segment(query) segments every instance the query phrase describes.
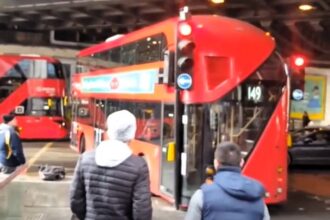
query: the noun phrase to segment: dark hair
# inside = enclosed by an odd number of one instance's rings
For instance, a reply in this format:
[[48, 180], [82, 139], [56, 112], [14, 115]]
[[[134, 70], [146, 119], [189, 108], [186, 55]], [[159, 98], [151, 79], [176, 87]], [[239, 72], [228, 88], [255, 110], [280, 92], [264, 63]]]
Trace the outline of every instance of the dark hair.
[[242, 159], [240, 147], [236, 144], [232, 142], [221, 142], [217, 147], [215, 151], [215, 159], [218, 160], [221, 165], [229, 166], [233, 166], [240, 167], [241, 159]]
[[316, 85], [315, 85], [312, 90], [312, 91], [319, 90], [319, 87]]
[[15, 117], [16, 116], [11, 114], [9, 115], [3, 115], [3, 122], [7, 124], [8, 123], [14, 119]]

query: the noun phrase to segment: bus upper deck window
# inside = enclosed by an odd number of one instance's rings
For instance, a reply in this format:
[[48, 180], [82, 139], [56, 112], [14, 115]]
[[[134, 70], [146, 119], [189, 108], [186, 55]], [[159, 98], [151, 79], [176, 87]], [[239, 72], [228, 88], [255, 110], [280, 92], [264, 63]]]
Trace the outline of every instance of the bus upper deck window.
[[55, 67], [54, 64], [50, 63], [47, 63], [47, 74], [48, 78], [57, 78], [56, 73]]

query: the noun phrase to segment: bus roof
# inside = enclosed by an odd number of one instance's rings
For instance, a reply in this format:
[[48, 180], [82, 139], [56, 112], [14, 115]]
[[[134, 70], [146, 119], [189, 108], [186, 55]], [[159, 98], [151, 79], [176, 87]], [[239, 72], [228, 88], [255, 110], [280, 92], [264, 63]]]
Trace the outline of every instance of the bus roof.
[[[110, 41], [100, 43], [84, 49], [79, 52], [77, 56], [86, 56], [123, 45], [132, 42], [154, 35], [162, 33], [166, 35], [167, 45], [174, 45], [175, 41], [174, 35], [176, 30], [175, 26], [179, 18], [175, 17], [166, 20], [143, 28], [129, 33], [123, 36], [116, 39], [116, 38]], [[231, 36], [227, 36], [233, 33], [233, 31], [227, 31], [230, 30], [240, 29], [245, 26], [249, 31], [260, 31], [259, 29], [248, 23], [240, 20], [223, 16], [213, 15], [197, 15], [192, 17], [193, 22], [199, 23], [203, 23], [204, 25], [211, 26], [215, 25], [215, 23], [210, 24], [207, 22], [211, 19], [212, 20], [216, 19], [221, 22], [216, 24], [222, 24], [221, 30], [219, 26], [214, 27], [210, 27], [207, 29], [212, 29], [222, 31], [221, 34], [225, 40], [225, 38], [230, 39]], [[248, 26], [252, 27], [254, 28], [248, 28]]]
[[[119, 38], [112, 40], [108, 42], [105, 42], [92, 46], [80, 51], [77, 56], [85, 56], [98, 52], [108, 49], [117, 47], [118, 46], [128, 43], [150, 36], [161, 33], [165, 33], [165, 35], [173, 36], [174, 34], [174, 24], [176, 23], [177, 19], [178, 18], [171, 18], [153, 25], [145, 27], [136, 31], [131, 32]], [[168, 42], [168, 44], [173, 44], [173, 42]]]

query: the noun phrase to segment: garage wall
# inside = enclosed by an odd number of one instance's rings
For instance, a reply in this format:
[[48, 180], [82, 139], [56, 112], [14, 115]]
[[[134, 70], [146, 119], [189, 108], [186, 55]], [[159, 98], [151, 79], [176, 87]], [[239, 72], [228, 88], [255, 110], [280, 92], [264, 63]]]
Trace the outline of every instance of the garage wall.
[[318, 125], [330, 125], [330, 69], [322, 68], [309, 67], [307, 68], [306, 69], [306, 75], [319, 75], [326, 76], [327, 78], [326, 87], [325, 106], [325, 116], [324, 120], [320, 121], [313, 121], [313, 124]]
[[78, 52], [78, 50], [70, 49], [64, 49], [57, 47], [50, 47], [30, 46], [13, 45], [9, 44], [0, 44], [0, 53], [4, 53], [23, 54], [35, 54], [54, 57], [58, 58], [75, 59], [76, 56]]

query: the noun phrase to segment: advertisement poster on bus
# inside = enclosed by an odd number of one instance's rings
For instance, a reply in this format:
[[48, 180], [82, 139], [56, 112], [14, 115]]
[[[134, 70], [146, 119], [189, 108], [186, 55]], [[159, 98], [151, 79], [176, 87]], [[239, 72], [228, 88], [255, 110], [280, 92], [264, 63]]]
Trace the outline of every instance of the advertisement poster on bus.
[[304, 111], [307, 112], [311, 120], [323, 120], [324, 118], [325, 103], [326, 83], [326, 77], [317, 75], [306, 75], [305, 78], [304, 95], [303, 99], [299, 101], [295, 100], [291, 100], [291, 108], [290, 117], [296, 119], [301, 119]]

